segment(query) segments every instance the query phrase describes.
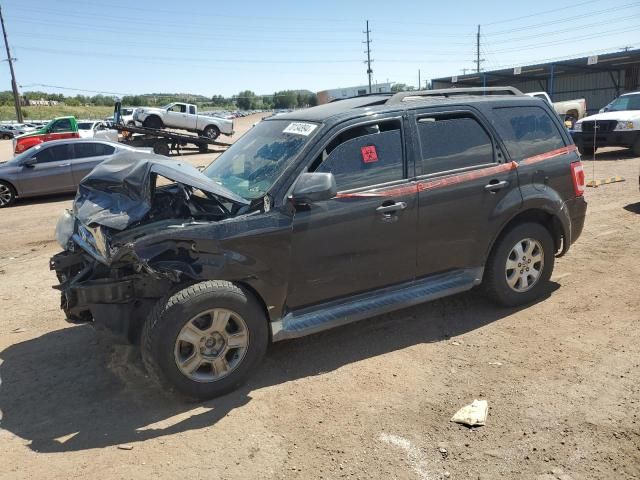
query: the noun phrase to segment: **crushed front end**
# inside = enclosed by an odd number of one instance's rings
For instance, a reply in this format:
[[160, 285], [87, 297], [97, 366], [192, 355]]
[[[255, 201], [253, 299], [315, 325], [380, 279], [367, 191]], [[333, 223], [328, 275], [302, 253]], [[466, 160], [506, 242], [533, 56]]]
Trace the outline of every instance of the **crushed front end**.
[[[82, 181], [72, 211], [66, 211], [61, 217], [56, 228], [56, 238], [64, 250], [50, 258], [50, 269], [55, 271], [59, 282], [55, 288], [61, 291], [61, 307], [70, 323], [92, 322], [97, 328], [104, 329], [130, 342], [137, 340], [144, 322], [157, 300], [172, 290], [172, 286], [197, 278], [199, 256], [194, 239], [219, 221], [232, 218], [248, 208], [247, 202], [234, 196], [223, 197], [219, 188], [194, 168], [153, 156], [129, 153], [124, 157], [104, 162]], [[155, 184], [158, 174], [174, 182], [159, 187]]]

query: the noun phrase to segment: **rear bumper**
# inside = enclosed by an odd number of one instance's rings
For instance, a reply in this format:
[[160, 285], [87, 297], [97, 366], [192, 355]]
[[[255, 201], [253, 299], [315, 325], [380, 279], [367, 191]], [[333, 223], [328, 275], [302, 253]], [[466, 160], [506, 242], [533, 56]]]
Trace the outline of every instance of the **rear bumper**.
[[570, 221], [570, 233], [568, 234], [568, 238], [563, 247], [563, 253], [565, 253], [569, 248], [580, 236], [583, 230], [586, 217], [587, 205], [586, 199], [582, 196], [566, 201], [565, 206], [567, 210]]
[[596, 147], [614, 146], [621, 147], [632, 147], [636, 141], [640, 138], [640, 131], [617, 131], [602, 133], [596, 135], [592, 132], [573, 132], [572, 130], [571, 135], [575, 144], [579, 147], [593, 147], [594, 143], [594, 135]]
[[67, 321], [74, 323], [89, 321], [97, 328], [107, 330], [116, 336], [129, 341], [134, 341], [148, 313], [157, 299], [163, 296], [170, 287], [170, 281], [165, 279], [156, 279], [144, 274], [134, 274], [114, 278], [109, 275], [113, 272], [85, 253], [64, 251], [50, 258], [50, 269], [55, 271], [60, 284], [54, 287], [61, 291], [61, 307], [67, 315]]

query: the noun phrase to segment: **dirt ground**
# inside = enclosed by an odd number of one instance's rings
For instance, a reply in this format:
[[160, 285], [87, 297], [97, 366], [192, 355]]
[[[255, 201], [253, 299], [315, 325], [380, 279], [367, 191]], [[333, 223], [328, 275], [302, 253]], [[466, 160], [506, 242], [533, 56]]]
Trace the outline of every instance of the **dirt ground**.
[[[52, 236], [59, 213], [70, 204], [71, 196], [24, 201], [0, 213], [0, 479], [143, 478], [237, 479], [384, 478], [417, 479], [640, 479], [640, 298], [639, 294], [640, 196], [638, 189], [639, 160], [624, 150], [609, 149], [584, 164], [588, 179], [622, 175], [628, 181], [588, 190], [589, 211], [584, 233], [566, 257], [558, 259], [548, 295], [533, 305], [517, 309], [497, 308], [475, 291], [396, 312], [302, 339], [272, 345], [261, 368], [245, 387], [220, 399], [199, 404], [185, 403], [158, 390], [146, 377], [135, 349], [111, 344], [87, 326], [68, 326], [63, 317], [47, 259], [59, 249]], [[449, 422], [453, 413], [476, 398], [489, 400], [488, 425], [471, 429]], [[195, 165], [206, 165], [218, 153], [185, 155]], [[238, 131], [246, 130], [255, 118], [238, 120]], [[0, 148], [8, 156], [7, 141]]]

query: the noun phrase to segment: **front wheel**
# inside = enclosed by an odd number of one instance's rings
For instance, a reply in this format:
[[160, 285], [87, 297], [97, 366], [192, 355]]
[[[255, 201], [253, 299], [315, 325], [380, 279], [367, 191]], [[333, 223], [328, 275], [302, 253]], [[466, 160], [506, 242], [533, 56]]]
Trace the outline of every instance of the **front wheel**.
[[207, 281], [184, 288], [158, 303], [145, 323], [142, 333], [142, 358], [150, 376], [166, 389], [175, 390], [187, 397], [199, 399], [209, 399], [236, 389], [255, 369], [264, 355], [268, 342], [268, 324], [263, 310], [256, 299], [248, 292], [233, 283], [222, 281]]
[[159, 117], [155, 116], [151, 116], [147, 118], [146, 118], [143, 123], [143, 127], [155, 129], [162, 129], [164, 125], [162, 121]]
[[497, 241], [487, 262], [483, 282], [486, 293], [498, 303], [507, 306], [515, 306], [529, 303], [541, 296], [551, 276], [554, 267], [555, 255], [554, 241], [548, 230], [539, 223], [523, 223], [511, 229]]
[[8, 207], [14, 204], [16, 197], [16, 192], [12, 185], [5, 182], [0, 181], [0, 208]]

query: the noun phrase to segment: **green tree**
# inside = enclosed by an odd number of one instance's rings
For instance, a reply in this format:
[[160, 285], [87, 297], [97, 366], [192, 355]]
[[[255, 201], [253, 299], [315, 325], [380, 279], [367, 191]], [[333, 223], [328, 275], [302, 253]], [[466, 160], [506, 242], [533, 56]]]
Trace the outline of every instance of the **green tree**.
[[392, 85], [391, 90], [393, 92], [411, 91], [415, 90], [415, 87], [413, 86], [402, 83], [396, 83]]
[[297, 107], [298, 100], [298, 96], [296, 91], [290, 90], [283, 90], [285, 91], [276, 92], [274, 95], [274, 108], [279, 109], [292, 109]]
[[244, 110], [248, 110], [256, 108], [257, 101], [257, 97], [254, 91], [246, 90], [239, 93], [236, 98], [236, 104], [239, 109]]

